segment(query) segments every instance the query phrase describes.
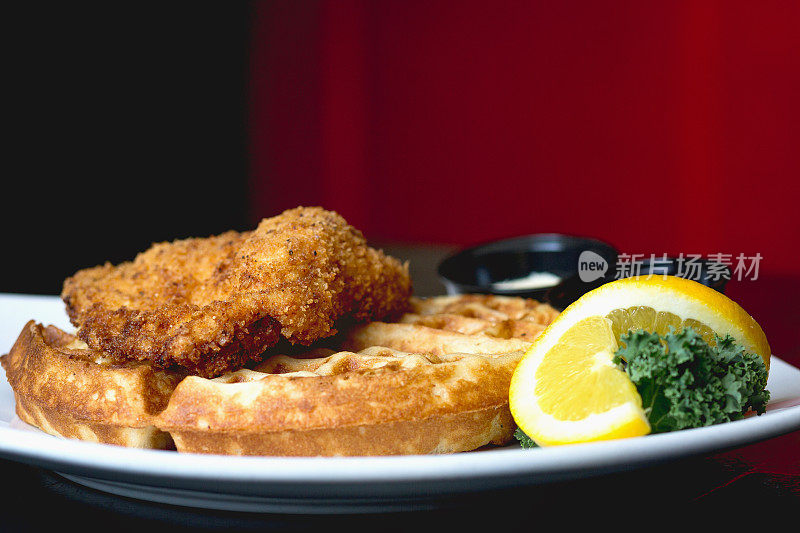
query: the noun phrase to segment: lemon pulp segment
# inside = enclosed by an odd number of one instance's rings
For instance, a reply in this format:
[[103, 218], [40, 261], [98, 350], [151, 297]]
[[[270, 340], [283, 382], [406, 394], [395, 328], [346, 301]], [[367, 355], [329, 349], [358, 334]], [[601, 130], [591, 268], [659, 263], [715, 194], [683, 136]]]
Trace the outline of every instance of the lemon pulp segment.
[[[590, 317], [574, 325], [548, 353], [537, 368], [535, 393], [540, 408], [543, 412], [551, 414], [562, 420], [581, 420], [592, 414], [605, 412], [623, 403], [638, 399], [638, 394], [627, 376], [612, 363], [617, 344], [609, 320], [599, 317]], [[569, 388], [562, 385], [565, 379], [570, 383]]]
[[615, 309], [606, 316], [611, 322], [615, 338], [619, 341], [620, 337], [631, 330], [635, 331], [643, 330], [663, 336], [669, 333], [671, 328], [674, 332], [679, 332], [688, 327], [693, 328], [707, 343], [716, 344], [715, 332], [707, 325], [700, 321], [693, 319], [682, 319], [673, 313], [666, 311], [658, 311], [648, 306], [636, 306], [628, 308]]

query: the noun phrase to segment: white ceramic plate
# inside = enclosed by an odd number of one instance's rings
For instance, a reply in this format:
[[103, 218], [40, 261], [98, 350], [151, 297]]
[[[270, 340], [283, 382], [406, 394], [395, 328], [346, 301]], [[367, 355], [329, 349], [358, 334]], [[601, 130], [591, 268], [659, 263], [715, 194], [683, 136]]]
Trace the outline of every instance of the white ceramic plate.
[[[616, 441], [529, 450], [512, 447], [441, 456], [314, 458], [244, 457], [183, 454], [174, 452], [130, 449], [52, 437], [19, 421], [14, 412], [13, 393], [4, 378], [0, 380], [0, 456], [54, 470], [75, 481], [94, 488], [129, 497], [174, 504], [226, 510], [295, 513], [313, 513], [394, 511], [435, 506], [444, 500], [461, 494], [578, 478], [638, 467], [751, 443], [800, 429], [800, 370], [773, 357], [768, 387], [773, 397], [766, 414], [716, 426]], [[60, 299], [54, 297], [0, 294], [0, 353], [6, 353], [26, 321], [32, 319], [71, 330]]]

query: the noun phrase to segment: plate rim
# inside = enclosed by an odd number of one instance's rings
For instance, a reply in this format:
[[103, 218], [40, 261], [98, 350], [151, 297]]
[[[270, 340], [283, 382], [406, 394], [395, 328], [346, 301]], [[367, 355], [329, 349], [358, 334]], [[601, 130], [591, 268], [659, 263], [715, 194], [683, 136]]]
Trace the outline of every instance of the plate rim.
[[441, 455], [326, 457], [233, 456], [184, 453], [167, 450], [136, 449], [56, 437], [38, 430], [32, 431], [0, 426], [0, 455], [25, 462], [47, 465], [54, 470], [86, 474], [90, 472], [103, 479], [120, 479], [118, 475], [169, 480], [291, 484], [298, 483], [400, 483], [430, 481], [453, 481], [500, 476], [532, 475], [608, 468], [617, 465], [624, 456], [626, 466], [665, 460], [754, 443], [800, 429], [800, 404], [744, 419], [717, 425], [627, 439], [533, 449], [507, 448]]

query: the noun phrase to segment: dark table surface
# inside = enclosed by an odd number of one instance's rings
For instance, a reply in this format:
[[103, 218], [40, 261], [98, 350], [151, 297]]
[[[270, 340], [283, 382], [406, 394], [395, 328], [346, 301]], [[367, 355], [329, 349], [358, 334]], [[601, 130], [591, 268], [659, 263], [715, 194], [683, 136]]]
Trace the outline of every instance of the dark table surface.
[[[1, 531], [38, 531], [58, 525], [78, 524], [81, 531], [207, 531], [228, 530], [307, 531], [341, 527], [349, 530], [396, 531], [450, 529], [470, 531], [480, 529], [533, 529], [544, 516], [560, 517], [570, 522], [606, 520], [611, 516], [662, 518], [679, 522], [680, 514], [694, 508], [710, 512], [692, 515], [693, 523], [706, 517], [715, 521], [764, 512], [793, 514], [800, 509], [800, 430], [789, 434], [736, 449], [578, 481], [555, 483], [459, 498], [442, 509], [401, 513], [346, 516], [288, 515], [217, 512], [150, 503], [110, 495], [75, 484], [49, 471], [0, 459], [0, 471], [6, 490], [5, 511], [0, 519]], [[731, 284], [728, 293], [760, 321], [767, 332], [775, 354], [793, 365], [800, 366], [800, 339], [797, 310], [784, 303], [776, 309], [775, 302], [793, 302], [800, 293], [800, 280], [768, 275], [756, 282]], [[412, 273], [418, 295], [441, 294], [442, 288], [435, 275], [435, 265], [450, 250], [439, 248], [395, 248], [389, 250], [395, 255], [412, 260]]]
[[[144, 502], [110, 495], [74, 484], [51, 472], [7, 461], [0, 461], [5, 486], [13, 487], [4, 500], [6, 510], [0, 520], [2, 531], [39, 531], [51, 528], [54, 523], [81, 524], [81, 531], [206, 531], [231, 530], [303, 531], [341, 527], [351, 531], [399, 531], [440, 529], [444, 526], [467, 531], [500, 527], [509, 531], [530, 528], [544, 517], [567, 517], [570, 523], [590, 518], [594, 513], [622, 512], [626, 517], [669, 516], [696, 508], [711, 513], [692, 520], [755, 508], [761, 512], [795, 514], [800, 504], [800, 469], [796, 463], [790, 469], [785, 462], [770, 459], [786, 450], [800, 451], [800, 431], [788, 435], [728, 452], [682, 460], [652, 467], [570, 482], [550, 484], [462, 498], [444, 509], [401, 513], [345, 516], [282, 515], [205, 511]], [[37, 511], [21, 512], [32, 505]]]

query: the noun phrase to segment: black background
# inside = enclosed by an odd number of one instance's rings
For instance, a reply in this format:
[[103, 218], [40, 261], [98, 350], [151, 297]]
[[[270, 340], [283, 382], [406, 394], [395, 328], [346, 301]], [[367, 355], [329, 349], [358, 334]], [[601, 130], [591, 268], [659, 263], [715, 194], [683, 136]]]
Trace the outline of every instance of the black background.
[[250, 2], [231, 2], [32, 4], [12, 9], [7, 15], [10, 63], [4, 79], [11, 88], [6, 125], [10, 134], [1, 198], [3, 235], [0, 292], [59, 294], [63, 279], [83, 267], [129, 259], [154, 242], [250, 227], [247, 210], [247, 73], [251, 10]]

